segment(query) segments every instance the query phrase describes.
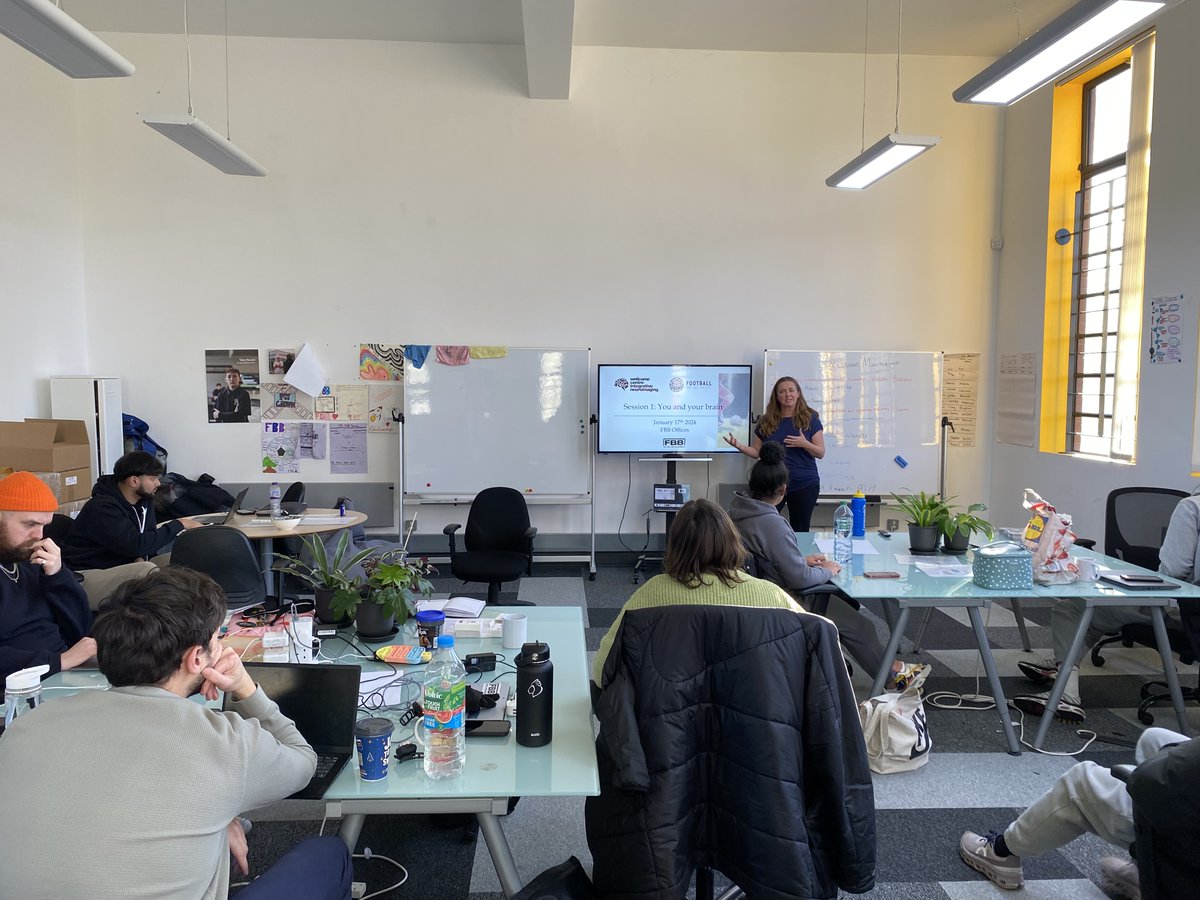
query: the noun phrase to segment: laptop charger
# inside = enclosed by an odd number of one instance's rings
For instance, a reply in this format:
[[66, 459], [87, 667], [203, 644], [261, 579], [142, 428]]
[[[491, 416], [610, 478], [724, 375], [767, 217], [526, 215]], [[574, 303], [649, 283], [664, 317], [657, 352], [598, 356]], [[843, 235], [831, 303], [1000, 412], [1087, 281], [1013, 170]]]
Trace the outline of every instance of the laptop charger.
[[496, 667], [496, 654], [489, 652], [481, 652], [477, 653], [466, 653], [464, 660], [464, 666], [470, 669], [473, 668], [480, 672], [485, 672], [494, 671]]

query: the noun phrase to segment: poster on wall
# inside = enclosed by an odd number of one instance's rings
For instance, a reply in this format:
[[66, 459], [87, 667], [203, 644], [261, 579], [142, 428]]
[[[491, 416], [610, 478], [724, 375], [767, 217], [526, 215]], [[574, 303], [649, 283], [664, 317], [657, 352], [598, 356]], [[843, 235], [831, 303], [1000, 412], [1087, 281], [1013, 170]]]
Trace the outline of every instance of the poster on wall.
[[368, 385], [368, 431], [374, 433], [397, 433], [403, 407], [402, 386], [392, 382], [381, 382]]
[[404, 354], [405, 350], [403, 345], [369, 344], [365, 343], [359, 345], [359, 379], [369, 381], [403, 381]]
[[261, 445], [261, 459], [263, 474], [294, 473], [299, 471], [298, 461], [299, 423], [277, 422], [262, 422]]
[[329, 457], [331, 474], [367, 474], [367, 430], [366, 423], [339, 423], [330, 424], [330, 438]]
[[327, 458], [328, 430], [328, 425], [324, 423], [299, 423], [298, 455], [300, 459], [307, 459], [322, 460]]
[[297, 351], [294, 347], [286, 349], [267, 349], [267, 375], [274, 376], [283, 376], [288, 374], [296, 358]]
[[315, 404], [315, 418], [319, 420], [334, 421], [367, 422], [368, 416], [368, 394], [367, 385], [354, 384], [350, 385], [326, 385], [320, 395], [314, 398]]
[[262, 420], [311, 420], [314, 416], [314, 407], [313, 398], [285, 382], [266, 381], [261, 385], [262, 413]]
[[1185, 297], [1182, 293], [1177, 295], [1155, 296], [1151, 298], [1150, 340], [1149, 352], [1151, 364], [1177, 364], [1183, 362], [1182, 336], [1183, 332], [1185, 307]]
[[238, 349], [206, 350], [205, 357], [205, 373], [208, 392], [208, 422], [213, 423], [243, 423], [260, 421], [260, 367], [258, 350]]

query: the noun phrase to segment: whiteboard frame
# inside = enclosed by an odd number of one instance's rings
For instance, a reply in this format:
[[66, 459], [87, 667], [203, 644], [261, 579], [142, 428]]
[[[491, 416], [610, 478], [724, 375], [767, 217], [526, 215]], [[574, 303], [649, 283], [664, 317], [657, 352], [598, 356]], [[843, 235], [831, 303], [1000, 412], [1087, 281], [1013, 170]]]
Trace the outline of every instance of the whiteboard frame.
[[[773, 354], [821, 354], [819, 353], [864, 355], [866, 354], [924, 356], [935, 358], [938, 364], [938, 375], [935, 393], [935, 434], [937, 438], [936, 445], [938, 455], [936, 484], [931, 486], [933, 491], [939, 491], [944, 484], [946, 461], [943, 420], [943, 398], [945, 363], [945, 352], [940, 350], [898, 350], [894, 349], [850, 350], [845, 349], [829, 350], [766, 348], [763, 355], [762, 374], [763, 379], [761, 393], [764, 403], [764, 414], [768, 390], [770, 389], [769, 380], [774, 384], [768, 373], [776, 367], [768, 362]], [[838, 497], [846, 495], [821, 493], [822, 497]], [[879, 496], [886, 497], [892, 492], [881, 491]], [[776, 377], [784, 377], [787, 373], [782, 372]], [[755, 427], [759, 419], [755, 418]]]

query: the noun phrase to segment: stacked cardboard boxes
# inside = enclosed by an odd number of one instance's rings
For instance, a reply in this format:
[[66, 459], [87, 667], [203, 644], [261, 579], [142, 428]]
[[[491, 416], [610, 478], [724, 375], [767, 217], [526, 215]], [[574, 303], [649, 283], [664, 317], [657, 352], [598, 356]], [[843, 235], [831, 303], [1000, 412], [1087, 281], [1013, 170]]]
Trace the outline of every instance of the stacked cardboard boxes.
[[85, 423], [77, 420], [27, 419], [23, 422], [0, 422], [0, 474], [24, 469], [38, 475], [51, 489], [61, 505], [60, 512], [73, 515], [90, 496], [92, 487], [90, 471], [91, 450]]

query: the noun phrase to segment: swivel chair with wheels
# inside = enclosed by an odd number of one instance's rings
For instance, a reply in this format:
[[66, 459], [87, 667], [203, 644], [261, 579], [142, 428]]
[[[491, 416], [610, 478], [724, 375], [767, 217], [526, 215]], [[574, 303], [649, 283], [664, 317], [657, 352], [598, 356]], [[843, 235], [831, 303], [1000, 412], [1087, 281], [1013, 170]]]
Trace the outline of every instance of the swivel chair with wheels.
[[[465, 582], [486, 582], [488, 586], [487, 604], [499, 604], [500, 587], [505, 582], [519, 579], [522, 574], [532, 575], [533, 540], [538, 530], [531, 525], [524, 496], [517, 490], [506, 487], [492, 487], [479, 492], [471, 506], [463, 539], [464, 551], [457, 551], [455, 534], [462, 526], [458, 524], [449, 524], [442, 530], [449, 540], [451, 574]], [[534, 605], [527, 603], [513, 604], [509, 605]]]
[[171, 555], [171, 564], [184, 566], [208, 575], [213, 578], [226, 594], [229, 608], [238, 609], [264, 603], [266, 598], [266, 588], [258, 557], [249, 539], [238, 529], [223, 524], [184, 530], [176, 538]]

